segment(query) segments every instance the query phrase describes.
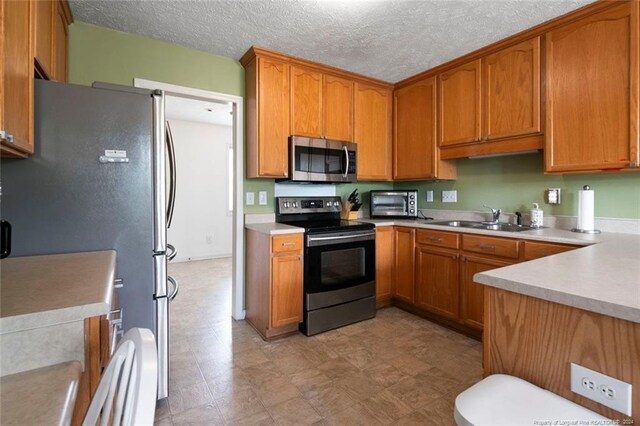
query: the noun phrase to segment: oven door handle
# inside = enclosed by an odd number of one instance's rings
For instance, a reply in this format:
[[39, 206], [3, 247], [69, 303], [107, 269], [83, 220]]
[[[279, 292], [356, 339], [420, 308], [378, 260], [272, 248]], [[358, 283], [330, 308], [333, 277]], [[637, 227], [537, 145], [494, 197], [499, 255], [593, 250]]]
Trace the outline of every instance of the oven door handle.
[[361, 233], [349, 235], [329, 236], [308, 236], [307, 242], [307, 246], [327, 245], [331, 244], [340, 243], [355, 242], [360, 241], [375, 240], [375, 232], [364, 232], [366, 233]]
[[349, 155], [348, 148], [345, 146], [343, 146], [343, 149], [345, 154], [346, 164], [345, 171], [343, 175], [344, 178], [347, 178], [349, 171]]

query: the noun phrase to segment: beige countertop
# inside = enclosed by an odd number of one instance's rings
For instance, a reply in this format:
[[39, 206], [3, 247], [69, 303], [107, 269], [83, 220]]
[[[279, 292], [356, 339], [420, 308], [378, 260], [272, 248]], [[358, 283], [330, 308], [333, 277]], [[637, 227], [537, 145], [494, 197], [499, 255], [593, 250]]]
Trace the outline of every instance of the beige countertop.
[[262, 233], [271, 235], [288, 234], [304, 233], [304, 228], [273, 222], [268, 222], [266, 223], [251, 223], [245, 224], [245, 228], [253, 230]]
[[3, 426], [14, 425], [67, 425], [71, 423], [77, 391], [82, 371], [81, 363], [74, 361], [64, 363], [6, 376], [0, 378], [0, 400], [2, 407], [0, 422]]
[[103, 251], [8, 258], [0, 261], [0, 334], [8, 333], [75, 321], [94, 316], [104, 315], [110, 312], [113, 287], [115, 275], [116, 251]]

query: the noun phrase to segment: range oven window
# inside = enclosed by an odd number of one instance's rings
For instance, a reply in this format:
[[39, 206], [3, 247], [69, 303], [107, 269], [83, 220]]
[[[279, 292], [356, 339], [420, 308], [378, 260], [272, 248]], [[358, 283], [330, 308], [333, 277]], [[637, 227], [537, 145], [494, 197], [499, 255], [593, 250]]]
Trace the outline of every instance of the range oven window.
[[365, 278], [366, 274], [365, 269], [366, 261], [365, 256], [366, 252], [364, 247], [358, 247], [354, 248], [321, 252], [321, 263], [320, 284], [325, 287], [334, 286], [340, 286], [347, 282], [359, 281]]

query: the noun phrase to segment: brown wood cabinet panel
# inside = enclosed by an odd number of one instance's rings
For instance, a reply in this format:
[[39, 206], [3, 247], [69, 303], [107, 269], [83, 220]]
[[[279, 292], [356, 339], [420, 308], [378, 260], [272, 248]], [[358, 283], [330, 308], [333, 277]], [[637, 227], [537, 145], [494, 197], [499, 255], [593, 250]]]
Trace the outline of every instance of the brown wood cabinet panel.
[[473, 281], [474, 274], [510, 265], [513, 263], [490, 258], [464, 255], [461, 258], [461, 274], [460, 278], [461, 288], [461, 313], [460, 318], [463, 323], [479, 330], [483, 330], [484, 316], [484, 286]]
[[580, 248], [579, 246], [566, 245], [529, 241], [523, 241], [523, 260], [527, 261], [560, 253]]
[[394, 179], [418, 179], [435, 177], [436, 127], [436, 90], [434, 78], [428, 78], [394, 92]]
[[259, 57], [246, 67], [247, 125], [247, 178], [264, 177], [280, 178], [288, 176], [288, 143], [290, 119], [289, 114], [289, 67], [287, 63], [267, 58]]
[[483, 140], [488, 140], [540, 133], [541, 131], [540, 109], [541, 105], [540, 90], [541, 79], [540, 68], [540, 36], [487, 56], [484, 60], [483, 74], [484, 78], [483, 90], [484, 110], [484, 121]]
[[450, 319], [457, 319], [459, 315], [459, 265], [457, 252], [453, 251], [433, 249], [427, 246], [416, 246], [416, 306]]
[[53, 17], [53, 43], [52, 47], [53, 53], [53, 67], [52, 78], [63, 83], [67, 81], [67, 63], [68, 41], [68, 26], [62, 4], [58, 0], [55, 4], [55, 9]]
[[589, 16], [549, 32], [546, 37], [547, 116], [546, 129], [545, 166], [547, 172], [594, 171], [637, 167], [639, 159], [639, 76], [638, 53], [639, 45], [638, 2], [622, 2], [615, 7]]
[[438, 79], [438, 87], [439, 107], [438, 111], [439, 139], [439, 146], [443, 147], [453, 145], [475, 142], [479, 142], [481, 138], [481, 119], [482, 115], [481, 100], [481, 60], [476, 60], [442, 73]]
[[[575, 363], [631, 384], [635, 390], [640, 386], [640, 324], [498, 289], [487, 287], [485, 311], [486, 322], [484, 341], [485, 374], [507, 374], [519, 377], [607, 417], [624, 423], [622, 414], [572, 392], [570, 388], [570, 363]], [[632, 397], [633, 417], [626, 424], [639, 423], [640, 392], [634, 391]]]
[[1, 65], [0, 72], [0, 129], [13, 137], [11, 142], [9, 136], [2, 140], [2, 146], [9, 149], [9, 155], [18, 152], [29, 154], [33, 152], [33, 69], [31, 17], [33, 2], [27, 1], [1, 1], [0, 26], [2, 33], [0, 56]]
[[390, 300], [392, 295], [392, 287], [394, 276], [394, 231], [392, 226], [387, 227], [376, 227], [376, 302], [380, 304]]
[[323, 134], [327, 139], [352, 142], [353, 140], [353, 107], [354, 86], [353, 81], [347, 79], [329, 75], [324, 75], [323, 93]]
[[459, 247], [459, 234], [455, 233], [431, 230], [421, 229], [417, 230], [416, 239], [418, 244], [432, 245], [445, 248], [458, 249]]
[[357, 180], [392, 180], [392, 113], [393, 95], [391, 90], [357, 82], [355, 86], [354, 117], [354, 141], [357, 145], [358, 162], [357, 167]]
[[39, 71], [44, 73], [44, 78], [50, 78], [53, 74], [53, 29], [54, 13], [57, 13], [56, 9], [58, 5], [58, 1], [48, 0], [33, 0], [34, 16], [34, 57]]
[[519, 252], [519, 241], [514, 239], [505, 238], [501, 238], [464, 234], [462, 237], [462, 249], [465, 251], [485, 254], [495, 256], [517, 259]]
[[269, 328], [270, 310], [270, 282], [271, 278], [270, 269], [271, 256], [270, 255], [270, 239], [268, 235], [262, 234], [256, 231], [248, 229], [246, 233], [246, 259], [251, 259], [246, 264], [245, 293], [245, 298], [246, 320], [264, 337]]
[[415, 234], [415, 230], [411, 228], [395, 227], [395, 276], [393, 292], [393, 297], [411, 304], [415, 303], [414, 281], [415, 259], [414, 260]]
[[317, 138], [323, 136], [322, 131], [323, 107], [323, 76], [321, 72], [315, 71], [307, 68], [291, 66], [291, 91], [290, 95], [291, 111], [291, 134], [299, 136], [315, 137]]
[[285, 235], [277, 235], [272, 237], [272, 252], [275, 253], [293, 251], [301, 251], [303, 248], [303, 239], [302, 234], [289, 234]]
[[302, 282], [303, 278], [302, 254], [294, 254], [292, 255], [281, 255], [272, 257], [271, 314], [271, 327], [280, 327], [291, 324], [297, 324], [302, 321], [303, 311], [303, 286]]

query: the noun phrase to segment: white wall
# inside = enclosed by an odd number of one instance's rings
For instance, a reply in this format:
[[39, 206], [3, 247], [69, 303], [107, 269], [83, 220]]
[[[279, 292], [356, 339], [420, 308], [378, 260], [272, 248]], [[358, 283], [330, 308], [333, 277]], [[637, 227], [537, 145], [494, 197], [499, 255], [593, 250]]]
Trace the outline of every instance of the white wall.
[[177, 172], [177, 187], [175, 211], [172, 224], [168, 231], [168, 241], [176, 247], [178, 255], [173, 261], [181, 261], [216, 257], [231, 256], [232, 250], [232, 216], [228, 211], [228, 151], [232, 143], [232, 127], [172, 119], [168, 117], [175, 145]]

